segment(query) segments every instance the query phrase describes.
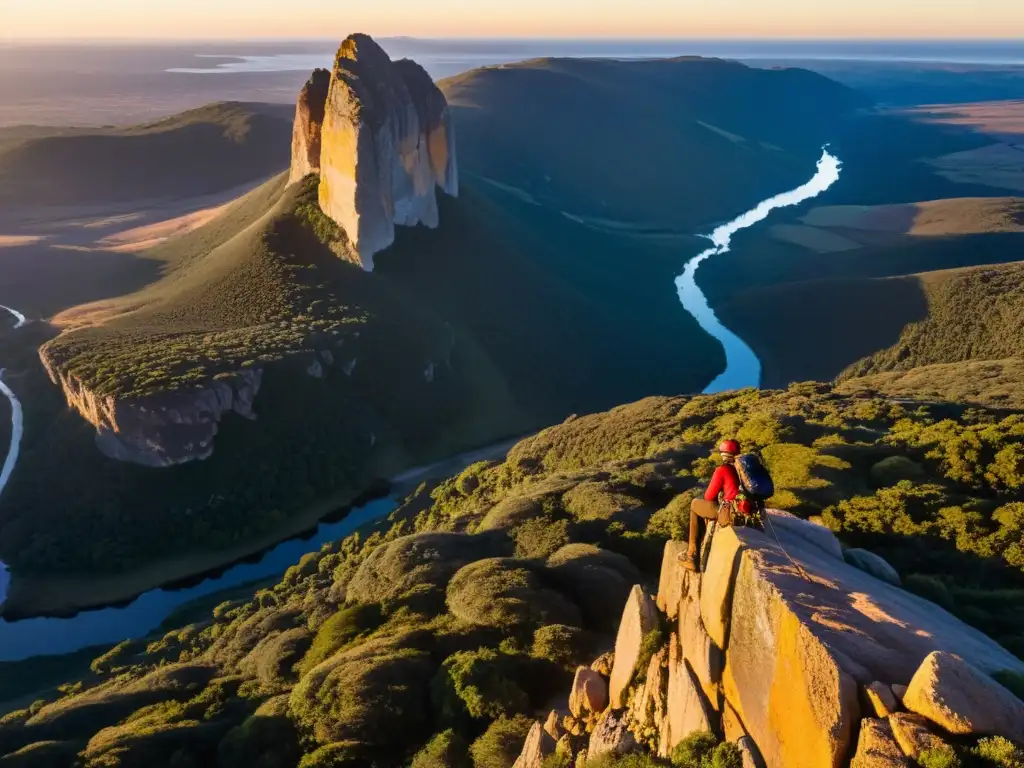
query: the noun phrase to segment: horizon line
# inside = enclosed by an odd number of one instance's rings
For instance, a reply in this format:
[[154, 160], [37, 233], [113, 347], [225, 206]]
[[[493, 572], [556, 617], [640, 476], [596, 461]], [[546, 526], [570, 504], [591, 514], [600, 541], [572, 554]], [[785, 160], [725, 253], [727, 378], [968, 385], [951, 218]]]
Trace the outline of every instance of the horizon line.
[[[998, 43], [1015, 44], [1024, 49], [1020, 36], [994, 37], [945, 37], [867, 36], [803, 36], [793, 37], [771, 36], [655, 36], [545, 36], [453, 35], [449, 36], [393, 34], [376, 35], [366, 33], [378, 40], [402, 40], [432, 42], [464, 41], [469, 42], [691, 42], [772, 42], [787, 43], [812, 42], [873, 43], [888, 42], [911, 43]], [[201, 43], [236, 42], [296, 43], [335, 42], [345, 38], [319, 36], [280, 37], [268, 36], [226, 37], [132, 37], [126, 36], [104, 37], [0, 37], [0, 45], [27, 43], [79, 43], [84, 44], [107, 43]]]

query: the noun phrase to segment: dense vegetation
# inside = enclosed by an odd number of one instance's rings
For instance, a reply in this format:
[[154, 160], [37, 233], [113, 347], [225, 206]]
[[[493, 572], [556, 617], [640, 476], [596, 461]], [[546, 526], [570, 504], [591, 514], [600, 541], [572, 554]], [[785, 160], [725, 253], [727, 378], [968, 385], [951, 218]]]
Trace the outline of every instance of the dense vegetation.
[[226, 102], [207, 106], [149, 124], [124, 128], [39, 131], [5, 131], [0, 134], [0, 202], [6, 205], [75, 205], [178, 198], [215, 193], [270, 176], [288, 166], [293, 112], [285, 106]]
[[[1024, 419], [1018, 414], [840, 396], [824, 385], [796, 385], [785, 391], [742, 391], [715, 396], [651, 398], [600, 414], [570, 419], [517, 444], [503, 463], [479, 463], [440, 483], [422, 486], [381, 523], [304, 557], [274, 585], [219, 605], [197, 622], [138, 642], [126, 642], [95, 658], [90, 673], [0, 721], [0, 752], [18, 753], [17, 765], [71, 765], [76, 758], [85, 766], [186, 765], [334, 766], [352, 765], [510, 768], [534, 715], [548, 710], [553, 695], [565, 696], [573, 665], [589, 661], [610, 646], [622, 603], [633, 583], [655, 580], [665, 539], [682, 534], [687, 499], [715, 465], [707, 450], [721, 434], [736, 434], [747, 446], [760, 448], [780, 488], [772, 503], [805, 516], [820, 515], [848, 544], [868, 545], [895, 565], [907, 585], [1024, 654], [1024, 625], [1014, 607], [1024, 594], [1024, 460]], [[676, 766], [732, 766], [734, 754], [703, 736], [674, 756]], [[994, 742], [966, 746], [962, 761], [977, 753], [982, 765], [1014, 765], [992, 757], [1005, 747]], [[658, 765], [648, 757], [609, 762], [621, 768]]]

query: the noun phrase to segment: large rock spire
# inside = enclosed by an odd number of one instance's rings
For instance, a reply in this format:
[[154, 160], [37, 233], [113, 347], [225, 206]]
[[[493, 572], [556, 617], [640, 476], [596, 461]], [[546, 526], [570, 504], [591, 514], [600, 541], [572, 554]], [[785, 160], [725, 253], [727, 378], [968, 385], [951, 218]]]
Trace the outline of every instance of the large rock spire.
[[[454, 197], [458, 190], [454, 137], [446, 99], [423, 68], [408, 59], [394, 62], [370, 36], [358, 34], [348, 37], [340, 47], [324, 98], [322, 126], [317, 137], [313, 137], [323, 76], [316, 73], [300, 95], [293, 149], [292, 181], [320, 170], [319, 204], [324, 212], [345, 230], [356, 257], [367, 271], [373, 268], [373, 255], [393, 243], [395, 225], [436, 227], [440, 223], [435, 186]], [[319, 162], [311, 155], [319, 144]]]

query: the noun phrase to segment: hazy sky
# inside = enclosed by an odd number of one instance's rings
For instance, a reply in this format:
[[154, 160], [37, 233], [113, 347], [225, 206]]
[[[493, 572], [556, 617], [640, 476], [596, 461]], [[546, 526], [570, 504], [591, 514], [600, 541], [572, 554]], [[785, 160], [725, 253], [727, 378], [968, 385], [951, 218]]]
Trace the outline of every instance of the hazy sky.
[[518, 37], [885, 37], [908, 38], [933, 37], [1024, 37], [1024, 0], [299, 0], [293, 3], [286, 0], [0, 0], [0, 38], [175, 38], [314, 37], [334, 39], [356, 30], [378, 35]]

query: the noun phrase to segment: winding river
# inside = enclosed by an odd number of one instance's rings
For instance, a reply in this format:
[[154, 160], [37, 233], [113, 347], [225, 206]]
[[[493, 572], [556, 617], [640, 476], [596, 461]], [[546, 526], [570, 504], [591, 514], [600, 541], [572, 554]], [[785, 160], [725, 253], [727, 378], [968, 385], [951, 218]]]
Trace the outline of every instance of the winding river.
[[802, 186], [767, 199], [735, 219], [716, 228], [707, 238], [712, 242], [712, 246], [692, 258], [685, 266], [682, 274], [675, 281], [679, 298], [683, 306], [697, 321], [700, 327], [722, 344], [726, 359], [726, 369], [706, 387], [704, 392], [709, 394], [734, 389], [759, 386], [761, 377], [761, 364], [753, 350], [741, 339], [720, 322], [696, 282], [695, 277], [698, 266], [709, 258], [729, 251], [732, 237], [738, 232], [764, 220], [776, 209], [794, 206], [813, 198], [830, 188], [840, 178], [841, 162], [825, 147], [814, 176]]
[[[1, 495], [17, 463], [23, 431], [23, 413], [20, 401], [15, 394], [3, 380], [4, 369], [0, 368], [0, 391], [9, 401], [12, 414], [12, 422], [11, 441], [4, 462], [0, 471], [0, 495]], [[4, 601], [10, 577], [6, 565], [0, 560], [0, 606]], [[14, 328], [21, 328], [26, 322], [26, 317], [18, 311], [0, 304], [0, 310], [5, 310], [13, 316], [15, 321]]]
[[[307, 552], [317, 551], [322, 544], [343, 538], [354, 530], [385, 515], [395, 508], [397, 496], [428, 476], [443, 478], [478, 460], [502, 457], [515, 441], [510, 441], [404, 474], [393, 480], [396, 490], [391, 497], [373, 501], [354, 509], [340, 522], [321, 524], [310, 539], [284, 541], [255, 563], [245, 563], [229, 568], [224, 574], [187, 589], [173, 591], [158, 589], [147, 592], [125, 607], [86, 611], [71, 618], [38, 618], [9, 623], [0, 619], [0, 661], [20, 660], [34, 655], [67, 653], [93, 645], [112, 644], [128, 638], [142, 637], [156, 628], [176, 608], [197, 598], [229, 588], [280, 574]], [[699, 265], [711, 257], [729, 252], [732, 235], [767, 218], [775, 209], [797, 205], [822, 193], [838, 180], [842, 163], [825, 148], [817, 165], [817, 172], [807, 184], [768, 199], [707, 235], [713, 246], [691, 258], [676, 281], [679, 300], [701, 327], [723, 345], [727, 368], [704, 390], [708, 393], [760, 385], [761, 363], [750, 347], [718, 320], [694, 278]], [[11, 444], [0, 480], [0, 492], [16, 463], [22, 430], [21, 407], [13, 392], [0, 380], [0, 389], [12, 403], [14, 427]], [[8, 307], [0, 307], [14, 314], [17, 328], [25, 323], [24, 316]], [[2, 603], [5, 570], [0, 562], [0, 599]]]

